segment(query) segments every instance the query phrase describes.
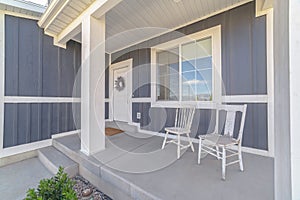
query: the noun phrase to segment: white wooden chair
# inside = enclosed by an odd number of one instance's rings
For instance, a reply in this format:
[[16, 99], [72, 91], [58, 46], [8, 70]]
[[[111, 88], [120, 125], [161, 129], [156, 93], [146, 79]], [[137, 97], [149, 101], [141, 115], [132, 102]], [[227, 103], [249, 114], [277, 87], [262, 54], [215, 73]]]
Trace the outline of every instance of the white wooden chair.
[[[201, 153], [207, 153], [216, 157], [219, 159], [222, 159], [222, 179], [225, 180], [226, 166], [234, 164], [239, 162], [240, 170], [243, 171], [243, 165], [241, 149], [243, 133], [246, 115], [247, 105], [218, 105], [216, 113], [216, 127], [214, 132], [209, 134], [199, 136], [199, 143], [198, 162], [200, 165]], [[224, 129], [223, 134], [218, 133], [219, 119], [220, 111], [225, 111], [226, 113], [225, 125]], [[233, 137], [234, 130], [236, 117], [237, 111], [242, 113], [237, 139]], [[226, 164], [226, 159], [237, 155], [238, 159], [234, 160]], [[233, 146], [237, 146], [237, 151], [232, 149]], [[218, 149], [222, 148], [221, 153]], [[226, 154], [228, 151], [230, 154]]]
[[[195, 111], [195, 107], [184, 107], [182, 108], [177, 108], [176, 110], [175, 123], [174, 127], [166, 127], [165, 130], [166, 132], [162, 147], [163, 150], [164, 148], [166, 143], [173, 143], [177, 145], [177, 159], [181, 158], [180, 157], [180, 150], [190, 147], [194, 153], [194, 148], [192, 142], [190, 138], [190, 131]], [[188, 139], [188, 145], [185, 145], [181, 144], [181, 135], [186, 135]], [[167, 141], [167, 140], [169, 133], [171, 133], [177, 135], [177, 139]]]

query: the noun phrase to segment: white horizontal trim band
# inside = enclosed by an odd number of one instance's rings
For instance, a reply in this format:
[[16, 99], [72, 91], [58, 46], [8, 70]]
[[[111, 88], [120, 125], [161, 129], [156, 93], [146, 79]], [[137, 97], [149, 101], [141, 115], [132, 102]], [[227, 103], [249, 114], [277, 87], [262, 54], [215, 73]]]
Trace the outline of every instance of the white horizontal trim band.
[[51, 139], [48, 139], [39, 141], [16, 146], [10, 147], [0, 150], [0, 158], [1, 158], [14, 155], [31, 151], [35, 150], [52, 145], [52, 139], [58, 138], [66, 136], [80, 133], [81, 130], [80, 129], [72, 131], [59, 133], [51, 136]]
[[79, 134], [81, 131], [81, 129], [77, 129], [77, 130], [66, 132], [55, 134], [50, 137], [53, 139], [55, 139], [63, 137], [72, 135], [77, 134]]
[[268, 103], [268, 95], [233, 95], [229, 96], [222, 96], [222, 102], [227, 103]]
[[131, 102], [135, 103], [138, 102], [151, 102], [151, 98], [150, 97], [148, 98], [133, 98], [132, 97]]
[[4, 99], [4, 103], [79, 103], [81, 102], [81, 98], [63, 97], [34, 97], [16, 96], [5, 96]]
[[[133, 98], [129, 99], [129, 102], [136, 103], [141, 102], [142, 103], [146, 102], [145, 103], [151, 102], [151, 98], [150, 97], [148, 98]], [[105, 102], [111, 103], [112, 100], [111, 99], [107, 99], [106, 97]]]
[[51, 146], [52, 144], [52, 139], [46, 139], [48, 140], [44, 140], [36, 142], [20, 145], [3, 149], [4, 150], [0, 150], [0, 158], [1, 158], [14, 155], [31, 151], [39, 149], [44, 147]]

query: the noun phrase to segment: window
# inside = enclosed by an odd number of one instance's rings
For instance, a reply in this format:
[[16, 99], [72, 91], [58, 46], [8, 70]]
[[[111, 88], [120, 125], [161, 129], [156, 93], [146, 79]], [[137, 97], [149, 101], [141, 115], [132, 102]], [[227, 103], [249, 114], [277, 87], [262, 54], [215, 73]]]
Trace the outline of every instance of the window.
[[[218, 26], [192, 35], [191, 35], [186, 38], [180, 38], [154, 47], [152, 53], [152, 62], [156, 63], [154, 78], [151, 80], [156, 83], [152, 90], [153, 90], [152, 97], [155, 102], [212, 102], [217, 100], [221, 96], [220, 89], [220, 71], [221, 58], [220, 54], [221, 50], [220, 37], [220, 26]], [[214, 76], [219, 75], [219, 78]]]

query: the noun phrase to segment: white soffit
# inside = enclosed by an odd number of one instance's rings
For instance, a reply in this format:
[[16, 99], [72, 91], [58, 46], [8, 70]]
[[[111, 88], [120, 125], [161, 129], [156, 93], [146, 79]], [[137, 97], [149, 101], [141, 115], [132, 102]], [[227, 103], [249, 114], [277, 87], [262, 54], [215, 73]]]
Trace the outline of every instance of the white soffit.
[[65, 28], [85, 11], [92, 3], [96, 1], [97, 0], [52, 0], [52, 1], [38, 23], [40, 27], [44, 28], [45, 32], [49, 34], [54, 36], [60, 34]]
[[249, 2], [253, 0], [175, 0], [123, 0], [106, 14], [106, 37], [111, 39], [106, 45], [107, 52], [114, 52], [116, 51], [145, 40], [169, 31], [197, 21]]
[[21, 0], [0, 0], [0, 10], [2, 10], [8, 13], [18, 13], [22, 15], [25, 15], [34, 17], [39, 18], [46, 9], [46, 7], [41, 5], [30, 2], [25, 1]]
[[[106, 44], [106, 52], [113, 52], [149, 39], [166, 32], [214, 15], [244, 4], [254, 0], [122, 0], [107, 0], [106, 3], [112, 6], [108, 6], [104, 13], [106, 13], [106, 38], [110, 40]], [[40, 27], [44, 28], [46, 34], [50, 35], [56, 39], [58, 43], [64, 43], [71, 38], [77, 41], [81, 40], [79, 33], [81, 28], [69, 26], [86, 11], [102, 0], [53, 0], [39, 22]], [[68, 35], [68, 37], [57, 37], [62, 36]], [[148, 27], [153, 27], [152, 29]]]

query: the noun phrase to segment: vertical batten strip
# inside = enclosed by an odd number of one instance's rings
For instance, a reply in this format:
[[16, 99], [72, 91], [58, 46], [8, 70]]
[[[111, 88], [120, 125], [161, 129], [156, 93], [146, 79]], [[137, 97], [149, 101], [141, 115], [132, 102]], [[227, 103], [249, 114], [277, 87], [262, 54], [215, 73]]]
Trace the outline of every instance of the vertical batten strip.
[[4, 94], [5, 89], [4, 84], [5, 86], [5, 14], [0, 11], [0, 54], [0, 153], [3, 149], [4, 130]]

